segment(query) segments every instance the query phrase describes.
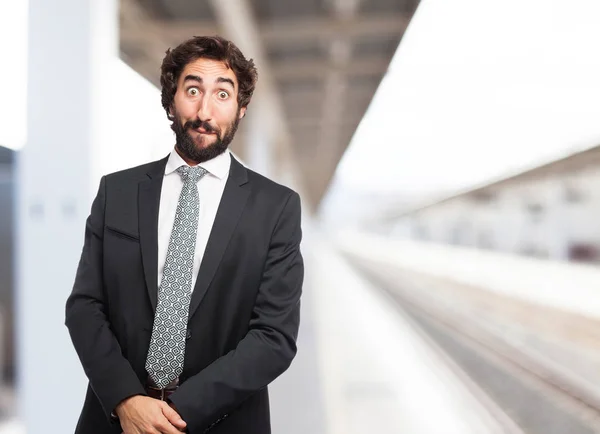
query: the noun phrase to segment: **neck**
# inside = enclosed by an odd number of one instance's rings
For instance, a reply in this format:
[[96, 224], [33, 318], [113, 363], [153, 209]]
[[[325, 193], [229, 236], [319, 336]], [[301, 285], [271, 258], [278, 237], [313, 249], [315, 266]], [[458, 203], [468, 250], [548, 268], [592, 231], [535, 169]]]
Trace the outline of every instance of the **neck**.
[[182, 154], [182, 152], [176, 147], [175, 146], [175, 150], [182, 159], [190, 166], [197, 166], [199, 163], [193, 160]]

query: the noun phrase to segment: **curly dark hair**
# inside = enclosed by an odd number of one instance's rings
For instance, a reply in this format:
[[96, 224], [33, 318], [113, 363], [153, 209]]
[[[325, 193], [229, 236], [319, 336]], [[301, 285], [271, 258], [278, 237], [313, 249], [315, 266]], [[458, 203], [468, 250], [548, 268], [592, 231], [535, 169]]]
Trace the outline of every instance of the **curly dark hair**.
[[232, 69], [236, 76], [239, 85], [238, 98], [238, 108], [247, 107], [254, 91], [258, 76], [256, 68], [252, 59], [246, 59], [235, 43], [218, 36], [196, 36], [178, 45], [175, 49], [168, 49], [162, 63], [160, 81], [162, 89], [161, 101], [169, 119], [173, 119], [169, 112], [175, 96], [179, 77], [186, 65], [200, 58], [206, 58], [224, 62], [228, 68]]

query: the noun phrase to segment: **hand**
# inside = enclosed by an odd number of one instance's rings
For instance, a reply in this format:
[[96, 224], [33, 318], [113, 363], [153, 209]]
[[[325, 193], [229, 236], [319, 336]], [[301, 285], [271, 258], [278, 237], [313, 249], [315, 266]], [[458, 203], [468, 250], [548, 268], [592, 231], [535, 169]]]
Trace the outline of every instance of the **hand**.
[[186, 425], [177, 412], [165, 402], [145, 396], [137, 395], [129, 398], [121, 402], [115, 410], [119, 418], [124, 434], [178, 434], [184, 430]]
[[171, 408], [177, 412], [177, 410], [174, 404], [175, 403], [173, 403], [169, 400], [166, 401]]

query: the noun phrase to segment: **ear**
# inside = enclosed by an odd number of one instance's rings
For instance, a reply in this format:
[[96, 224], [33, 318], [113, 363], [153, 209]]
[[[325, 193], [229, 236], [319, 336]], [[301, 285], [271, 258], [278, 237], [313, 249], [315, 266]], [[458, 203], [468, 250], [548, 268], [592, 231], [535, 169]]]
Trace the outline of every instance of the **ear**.
[[245, 115], [245, 114], [247, 107], [242, 107], [240, 110], [240, 114], [239, 119], [242, 119]]

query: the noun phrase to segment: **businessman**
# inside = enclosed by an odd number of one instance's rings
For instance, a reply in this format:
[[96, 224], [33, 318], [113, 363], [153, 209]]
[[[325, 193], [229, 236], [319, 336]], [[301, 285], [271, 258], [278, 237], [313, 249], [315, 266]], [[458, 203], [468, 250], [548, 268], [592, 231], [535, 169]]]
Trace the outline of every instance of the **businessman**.
[[247, 59], [233, 43], [219, 37], [195, 37], [166, 52], [161, 68], [162, 104], [175, 135], [175, 148], [162, 160], [103, 176], [86, 222], [84, 244], [73, 287], [66, 304], [66, 325], [89, 383], [76, 434], [161, 433], [270, 434], [268, 385], [288, 368], [295, 355], [304, 270], [301, 252], [301, 210], [299, 194], [246, 168], [229, 153], [228, 147], [249, 105], [258, 76], [253, 61]]

